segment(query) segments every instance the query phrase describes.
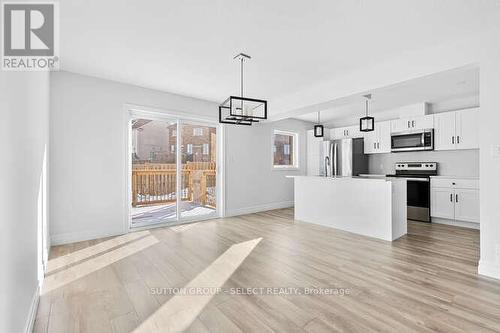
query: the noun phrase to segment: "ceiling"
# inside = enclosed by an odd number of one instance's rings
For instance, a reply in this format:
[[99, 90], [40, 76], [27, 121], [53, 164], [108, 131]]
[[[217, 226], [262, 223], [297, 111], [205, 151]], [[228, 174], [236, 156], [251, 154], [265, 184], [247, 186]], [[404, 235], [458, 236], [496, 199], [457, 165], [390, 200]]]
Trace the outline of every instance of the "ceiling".
[[[365, 100], [362, 96], [367, 93], [372, 93], [372, 98], [369, 109], [370, 114], [376, 116], [384, 113], [391, 116], [390, 110], [407, 105], [425, 102], [435, 104], [456, 100], [464, 99], [468, 99], [479, 96], [479, 67], [470, 66], [462, 68], [438, 73], [389, 86], [335, 100], [325, 103], [320, 114], [322, 123], [326, 125], [336, 124], [340, 124], [344, 125], [356, 117], [358, 118], [364, 115], [365, 111]], [[315, 112], [295, 117], [295, 118], [307, 121], [317, 122], [317, 112]]]
[[65, 70], [165, 91], [221, 102], [229, 95], [239, 93], [239, 64], [232, 59], [235, 54], [244, 52], [252, 56], [245, 69], [245, 96], [272, 100], [300, 90], [312, 84], [378, 63], [397, 54], [439, 44], [474, 34], [495, 24], [500, 10], [500, 2], [495, 0], [474, 1], [470, 0], [323, 0], [301, 1], [279, 0], [167, 0], [124, 1], [120, 0], [60, 0], [60, 30], [61, 68]]

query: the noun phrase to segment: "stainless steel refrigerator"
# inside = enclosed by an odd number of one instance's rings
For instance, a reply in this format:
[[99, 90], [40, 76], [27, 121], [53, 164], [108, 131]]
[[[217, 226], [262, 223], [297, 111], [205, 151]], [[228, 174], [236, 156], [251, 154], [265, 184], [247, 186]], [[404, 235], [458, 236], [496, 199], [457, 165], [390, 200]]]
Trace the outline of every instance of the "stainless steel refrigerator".
[[368, 156], [364, 152], [364, 138], [349, 138], [330, 141], [324, 141], [321, 143], [320, 156], [320, 175], [332, 177], [339, 176], [346, 177], [357, 176], [360, 174], [368, 174]]

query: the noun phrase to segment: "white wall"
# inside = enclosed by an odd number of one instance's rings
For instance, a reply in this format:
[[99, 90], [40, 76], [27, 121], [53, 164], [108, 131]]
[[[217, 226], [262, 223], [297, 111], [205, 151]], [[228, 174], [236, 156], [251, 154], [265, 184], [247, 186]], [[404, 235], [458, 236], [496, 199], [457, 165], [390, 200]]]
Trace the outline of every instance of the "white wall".
[[39, 261], [41, 254], [40, 238], [38, 233], [45, 213], [44, 203], [46, 198], [42, 184], [44, 160], [48, 139], [49, 90], [49, 74], [41, 72], [0, 72], [0, 150], [2, 154], [2, 161], [0, 165], [0, 220], [2, 225], [0, 235], [0, 332], [24, 332], [36, 299], [39, 280]]
[[125, 213], [126, 191], [125, 177], [126, 163], [125, 157], [126, 141], [124, 104], [129, 103], [206, 117], [217, 118], [217, 104], [205, 101], [96, 78], [65, 72], [53, 72], [51, 76], [51, 114], [50, 118], [51, 168], [50, 172], [51, 182], [51, 236], [54, 243], [63, 243], [125, 233], [127, 217]]
[[[306, 131], [312, 128], [312, 123], [292, 119], [250, 126], [226, 126], [225, 131], [226, 156], [225, 199], [227, 215], [236, 215], [276, 208], [289, 207], [293, 205], [293, 180], [284, 176], [306, 174]], [[299, 170], [273, 170], [272, 165], [272, 135], [274, 129], [293, 131], [299, 133]]]
[[479, 167], [479, 149], [471, 150], [436, 151], [407, 152], [378, 154], [373, 154], [369, 155], [369, 172], [375, 174], [391, 174], [395, 172], [394, 165], [397, 162], [408, 162], [419, 161], [438, 162], [438, 171], [439, 175], [452, 176], [479, 177], [480, 168]]
[[498, 126], [500, 122], [500, 101], [499, 97], [500, 85], [500, 46], [497, 42], [500, 31], [495, 34], [483, 36], [481, 52], [480, 97], [481, 108], [479, 125], [480, 129], [480, 207], [481, 229], [480, 250], [481, 256], [479, 267], [479, 273], [500, 279], [500, 211], [498, 207], [500, 202], [500, 152], [496, 154], [493, 150], [500, 150], [500, 138]]

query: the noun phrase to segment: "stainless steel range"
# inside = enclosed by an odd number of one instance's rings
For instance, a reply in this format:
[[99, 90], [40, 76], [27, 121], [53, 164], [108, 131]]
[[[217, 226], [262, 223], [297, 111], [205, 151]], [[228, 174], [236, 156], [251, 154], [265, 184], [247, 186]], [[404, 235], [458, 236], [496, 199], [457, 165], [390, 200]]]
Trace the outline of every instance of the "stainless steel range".
[[437, 175], [438, 165], [436, 162], [399, 162], [395, 164], [395, 174], [387, 175], [389, 177], [397, 177], [406, 178], [407, 182], [407, 218], [410, 220], [414, 220], [426, 222], [431, 222], [430, 213], [430, 176]]

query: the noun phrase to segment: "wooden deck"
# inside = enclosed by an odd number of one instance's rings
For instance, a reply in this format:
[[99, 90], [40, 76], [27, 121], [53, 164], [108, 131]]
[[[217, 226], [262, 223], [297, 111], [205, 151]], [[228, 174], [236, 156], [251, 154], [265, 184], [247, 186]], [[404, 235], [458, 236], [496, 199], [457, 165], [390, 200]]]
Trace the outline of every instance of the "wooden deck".
[[[443, 225], [409, 222], [408, 235], [391, 243], [316, 225], [293, 221], [293, 209], [285, 209], [166, 228], [153, 229], [133, 240], [116, 238], [52, 247], [51, 259], [66, 260], [67, 266], [54, 271], [49, 276], [61, 286], [42, 295], [34, 332], [129, 332], [159, 316], [172, 325], [190, 319], [187, 331], [192, 332], [426, 332], [500, 332], [500, 281], [477, 276], [479, 253], [479, 231]], [[182, 287], [199, 280], [206, 270], [221, 266], [216, 262], [234, 246], [261, 239], [223, 285], [223, 289], [256, 287], [301, 288], [335, 288], [346, 292], [342, 295], [253, 294], [247, 295], [216, 294], [200, 312], [188, 312], [183, 316], [168, 317], [169, 306], [188, 300], [179, 296], [151, 293], [152, 288]]]

